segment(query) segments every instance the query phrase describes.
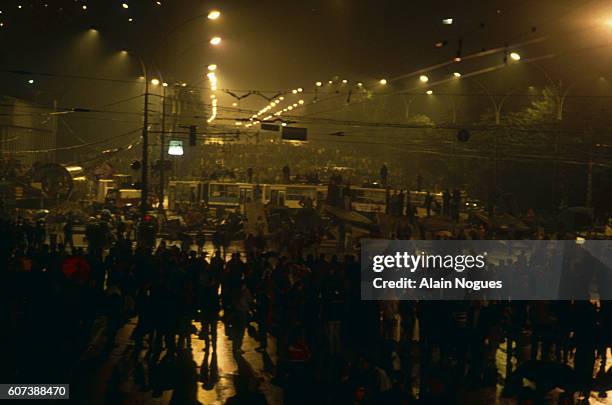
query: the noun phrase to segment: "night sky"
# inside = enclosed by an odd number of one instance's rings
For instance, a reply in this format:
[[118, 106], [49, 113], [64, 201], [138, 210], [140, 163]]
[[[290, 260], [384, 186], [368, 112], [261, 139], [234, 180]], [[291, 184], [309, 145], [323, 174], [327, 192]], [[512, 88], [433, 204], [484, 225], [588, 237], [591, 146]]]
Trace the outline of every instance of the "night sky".
[[[148, 65], [160, 70], [168, 83], [182, 82], [201, 88], [206, 86], [206, 66], [211, 63], [218, 64], [219, 88], [224, 89], [269, 91], [268, 95], [302, 86], [308, 94], [318, 80], [325, 82], [335, 77], [369, 85], [383, 78], [391, 79], [453, 59], [458, 53], [462, 56], [495, 49], [499, 52], [427, 72], [433, 81], [445, 78], [454, 71], [475, 71], [503, 63], [504, 49], [520, 52], [523, 58], [543, 58], [541, 64], [552, 74], [569, 82], [579, 77], [604, 75], [610, 60], [612, 29], [606, 22], [612, 16], [612, 3], [604, 1], [577, 0], [499, 1], [355, 1], [343, 0], [271, 1], [242, 1], [220, 2], [177, 0], [157, 2], [153, 0], [128, 1], [4, 0], [1, 5], [0, 54], [2, 71], [0, 78], [4, 93], [46, 105], [57, 99], [61, 106], [105, 106], [142, 94], [142, 85], [136, 81], [141, 74], [138, 56]], [[483, 74], [480, 79], [498, 85], [519, 78], [539, 85], [547, 80], [542, 74], [526, 68], [513, 75]], [[102, 129], [94, 122], [74, 122], [72, 130], [83, 133], [84, 138], [98, 137]], [[138, 116], [110, 117], [105, 132], [118, 130], [112, 125], [138, 123]], [[241, 108], [256, 110], [266, 105], [266, 100], [252, 96], [242, 101]], [[411, 89], [413, 78], [390, 81], [394, 89]], [[138, 112], [139, 105], [136, 100], [120, 103], [120, 110]], [[215, 22], [205, 18], [211, 9], [219, 9], [223, 15]], [[48, 74], [52, 76], [11, 74], [7, 70], [21, 70]], [[224, 39], [219, 47], [212, 47], [207, 41], [216, 34]], [[86, 76], [90, 79], [65, 78], [55, 75]], [[120, 50], [128, 50], [132, 56], [121, 58]], [[221, 105], [231, 104], [232, 98], [221, 98]], [[452, 25], [442, 24], [443, 18], [453, 18]], [[120, 82], [94, 80], [90, 78], [116, 79]]]

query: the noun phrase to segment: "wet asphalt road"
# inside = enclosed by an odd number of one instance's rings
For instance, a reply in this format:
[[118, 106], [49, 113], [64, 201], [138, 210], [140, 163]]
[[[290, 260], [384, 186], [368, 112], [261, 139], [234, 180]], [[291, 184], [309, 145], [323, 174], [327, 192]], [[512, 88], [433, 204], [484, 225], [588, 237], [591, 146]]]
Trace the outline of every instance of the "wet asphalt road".
[[[176, 363], [186, 364], [186, 367], [177, 366], [170, 375], [165, 374], [164, 378], [168, 380], [172, 377], [180, 380], [174, 387], [161, 391], [154, 389], [155, 373], [150, 366], [150, 353], [146, 344], [143, 350], [137, 352], [130, 336], [137, 322], [133, 318], [118, 333], [115, 347], [108, 353], [102, 352], [92, 353], [90, 361], [86, 359], [78, 372], [71, 387], [72, 397], [81, 403], [96, 404], [110, 403], [117, 404], [161, 404], [184, 403], [184, 393], [193, 390], [196, 400], [203, 404], [224, 404], [230, 398], [236, 395], [236, 385], [238, 377], [247, 384], [249, 391], [264, 394], [268, 404], [282, 404], [282, 389], [271, 383], [276, 362], [275, 346], [273, 339], [269, 338], [268, 352], [263, 355], [254, 349], [260, 345], [246, 333], [243, 345], [244, 354], [236, 359], [232, 352], [232, 342], [226, 337], [224, 323], [218, 322], [217, 352], [204, 351], [205, 343], [195, 335], [191, 335], [191, 350], [184, 350], [185, 357]], [[159, 357], [163, 358], [165, 354], [163, 351]], [[199, 329], [199, 323], [193, 323]]]

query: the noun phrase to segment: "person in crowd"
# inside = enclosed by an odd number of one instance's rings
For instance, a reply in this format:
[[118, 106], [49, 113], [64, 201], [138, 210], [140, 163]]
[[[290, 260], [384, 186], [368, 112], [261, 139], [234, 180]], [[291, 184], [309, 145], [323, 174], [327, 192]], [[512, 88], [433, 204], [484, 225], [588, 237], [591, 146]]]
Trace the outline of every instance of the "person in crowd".
[[73, 221], [70, 215], [69, 214], [64, 225], [63, 229], [64, 237], [63, 244], [66, 246], [70, 245], [71, 250], [74, 249], [73, 234]]

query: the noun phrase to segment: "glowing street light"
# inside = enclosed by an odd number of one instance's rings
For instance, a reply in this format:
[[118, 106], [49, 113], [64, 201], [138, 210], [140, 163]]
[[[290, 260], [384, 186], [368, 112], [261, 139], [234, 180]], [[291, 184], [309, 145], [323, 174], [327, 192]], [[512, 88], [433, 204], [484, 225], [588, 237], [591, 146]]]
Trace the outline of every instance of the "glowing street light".
[[217, 69], [217, 65], [215, 64], [212, 64], [208, 65], [208, 70], [211, 71], [215, 71]]
[[384, 79], [380, 79], [379, 82], [381, 85], [385, 85], [387, 84], [387, 80], [383, 78]]
[[322, 82], [320, 81], [318, 81], [315, 83], [317, 87], [321, 87], [322, 86]]
[[420, 81], [424, 83], [428, 82], [429, 80], [428, 76], [424, 75], [421, 75], [419, 78]]
[[432, 95], [433, 94], [433, 90], [427, 90], [426, 93], [428, 95]]
[[163, 82], [162, 85], [164, 87], [168, 87], [168, 83], [167, 82]]
[[348, 83], [348, 80], [347, 79], [343, 79], [342, 82], [344, 84]]
[[122, 5], [123, 9], [128, 9], [129, 7], [130, 6], [126, 3], [123, 3]]
[[221, 12], [217, 10], [214, 10], [210, 11], [207, 17], [209, 18], [207, 19], [215, 20], [219, 18], [221, 14]]
[[511, 53], [510, 54], [510, 58], [515, 61], [519, 61], [521, 58], [520, 54], [516, 53], [518, 52], [513, 52]]
[[216, 36], [212, 38], [211, 37], [210, 44], [216, 46], [220, 44], [222, 40], [220, 37]]
[[28, 82], [30, 84], [34, 84], [34, 80], [33, 79], [29, 79]]
[[160, 84], [160, 81], [157, 79], [152, 79], [151, 81], [151, 85], [152, 84], [156, 86]]
[[453, 73], [454, 77], [458, 78], [461, 77], [461, 73], [457, 72], [455, 72]]

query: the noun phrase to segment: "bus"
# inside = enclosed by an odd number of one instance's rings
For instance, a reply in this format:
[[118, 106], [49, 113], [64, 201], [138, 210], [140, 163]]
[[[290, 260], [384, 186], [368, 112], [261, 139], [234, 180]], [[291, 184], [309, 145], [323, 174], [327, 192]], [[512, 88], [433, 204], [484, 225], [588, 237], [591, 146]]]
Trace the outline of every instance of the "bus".
[[[256, 201], [275, 207], [282, 207], [292, 209], [302, 208], [304, 203], [309, 199], [314, 209], [327, 201], [328, 185], [306, 184], [259, 184], [236, 182], [208, 181], [170, 181], [168, 188], [168, 207], [172, 210], [177, 204], [198, 203], [205, 203], [210, 207], [221, 207], [233, 209], [240, 209], [241, 205], [247, 202]], [[356, 212], [369, 213], [385, 213], [387, 209], [387, 197], [401, 190], [370, 187], [349, 187], [350, 208]], [[412, 206], [417, 207], [419, 214], [424, 210], [427, 191], [410, 191], [410, 198]], [[429, 192], [433, 199], [441, 206], [442, 202], [442, 192]], [[346, 186], [341, 186], [342, 190], [346, 190]]]
[[284, 207], [292, 209], [302, 208], [308, 199], [312, 203], [312, 207], [315, 208], [322, 202], [324, 202], [327, 194], [327, 186], [303, 184], [275, 184], [273, 185], [263, 185], [264, 192], [262, 201], [267, 204], [277, 207]]
[[106, 205], [110, 208], [122, 209], [128, 207], [137, 206], [140, 204], [141, 196], [141, 190], [137, 189], [108, 189], [105, 200]]
[[198, 181], [184, 181], [177, 180], [169, 182], [166, 195], [167, 200], [163, 203], [167, 207], [171, 210], [173, 210], [180, 206], [191, 204], [198, 204], [205, 201], [205, 192], [204, 182]]
[[386, 212], [387, 202], [387, 190], [378, 188], [373, 188], [353, 187], [351, 190], [351, 209], [358, 212], [382, 213]]

